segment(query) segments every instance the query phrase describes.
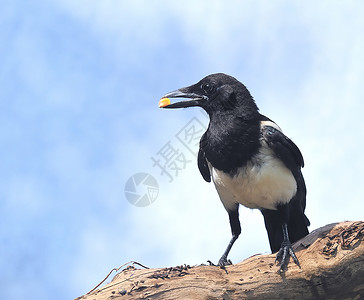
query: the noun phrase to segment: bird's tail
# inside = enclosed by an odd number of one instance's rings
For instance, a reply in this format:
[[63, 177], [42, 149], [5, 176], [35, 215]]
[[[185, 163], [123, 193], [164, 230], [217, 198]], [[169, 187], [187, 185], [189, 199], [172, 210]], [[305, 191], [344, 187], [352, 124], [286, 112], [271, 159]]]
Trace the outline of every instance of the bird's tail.
[[[277, 252], [280, 248], [283, 241], [282, 220], [281, 216], [277, 211], [267, 210], [261, 210], [264, 217], [265, 225], [268, 235], [270, 246], [272, 253]], [[298, 213], [291, 213], [288, 223], [288, 232], [291, 243], [294, 243], [308, 234], [308, 227], [310, 223], [308, 219], [303, 212]]]
[[293, 243], [299, 240], [305, 236], [308, 235], [309, 231], [308, 232], [308, 227], [310, 224], [309, 220], [304, 213], [299, 214], [301, 215], [295, 216], [291, 216], [289, 221], [288, 224], [288, 230], [289, 236], [291, 243]]

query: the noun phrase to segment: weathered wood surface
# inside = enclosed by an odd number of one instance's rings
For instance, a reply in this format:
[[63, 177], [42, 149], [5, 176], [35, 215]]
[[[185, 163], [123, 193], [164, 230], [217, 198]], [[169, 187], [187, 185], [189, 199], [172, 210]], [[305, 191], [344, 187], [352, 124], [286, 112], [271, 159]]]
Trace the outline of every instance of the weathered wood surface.
[[253, 256], [237, 264], [228, 266], [224, 269], [214, 266], [183, 266], [171, 268], [155, 269], [138, 269], [131, 267], [125, 269], [115, 276], [109, 284], [79, 298], [88, 300], [133, 299], [264, 299], [364, 299], [364, 222], [344, 222], [327, 225], [314, 231], [293, 245], [301, 265], [301, 269], [291, 261], [284, 276], [277, 273], [278, 268], [274, 263], [275, 255], [259, 255]]

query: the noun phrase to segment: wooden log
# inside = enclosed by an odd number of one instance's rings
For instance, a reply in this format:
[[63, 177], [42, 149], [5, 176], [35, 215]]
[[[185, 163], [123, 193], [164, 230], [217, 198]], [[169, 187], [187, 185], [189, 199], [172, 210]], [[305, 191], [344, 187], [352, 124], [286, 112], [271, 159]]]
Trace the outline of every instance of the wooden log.
[[364, 222], [342, 222], [340, 223], [330, 224], [313, 231], [307, 236], [294, 244], [294, 248], [301, 265], [301, 269], [291, 261], [285, 274], [281, 275], [277, 273], [278, 268], [275, 264], [275, 255], [255, 255], [239, 263], [222, 268], [214, 266], [184, 266], [156, 269], [138, 269], [131, 265], [116, 275], [110, 283], [77, 299], [97, 300], [116, 299], [126, 300], [133, 299], [202, 299], [206, 300], [221, 299], [364, 299]]

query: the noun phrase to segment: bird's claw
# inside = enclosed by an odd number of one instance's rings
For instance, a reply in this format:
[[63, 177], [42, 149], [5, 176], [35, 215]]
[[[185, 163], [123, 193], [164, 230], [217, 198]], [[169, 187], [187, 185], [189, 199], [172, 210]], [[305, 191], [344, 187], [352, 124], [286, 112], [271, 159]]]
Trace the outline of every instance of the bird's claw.
[[209, 265], [210, 266], [216, 266], [211, 260], [207, 260], [207, 262]]
[[291, 244], [289, 241], [287, 242], [284, 241], [281, 246], [281, 247], [276, 256], [275, 263], [279, 264], [279, 268], [278, 273], [284, 273], [287, 269], [290, 258], [291, 256], [296, 265], [300, 266], [298, 259], [295, 254]]
[[230, 259], [226, 259], [228, 258], [224, 256], [222, 256], [219, 261], [218, 264], [218, 266], [223, 267], [227, 266], [228, 265], [232, 265], [232, 263]]

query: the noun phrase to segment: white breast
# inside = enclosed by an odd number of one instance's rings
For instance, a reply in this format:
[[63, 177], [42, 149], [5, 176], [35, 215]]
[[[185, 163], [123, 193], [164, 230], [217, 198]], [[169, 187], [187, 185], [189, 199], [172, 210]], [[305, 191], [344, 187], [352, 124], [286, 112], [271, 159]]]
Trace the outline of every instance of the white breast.
[[237, 202], [249, 208], [268, 209], [275, 210], [278, 203], [284, 204], [290, 201], [297, 191], [297, 183], [292, 173], [274, 154], [267, 146], [263, 140], [262, 145], [259, 153], [248, 162], [246, 166], [239, 169], [237, 175], [233, 176], [216, 169], [209, 163], [210, 171], [214, 183], [221, 200], [226, 209], [233, 208]]

